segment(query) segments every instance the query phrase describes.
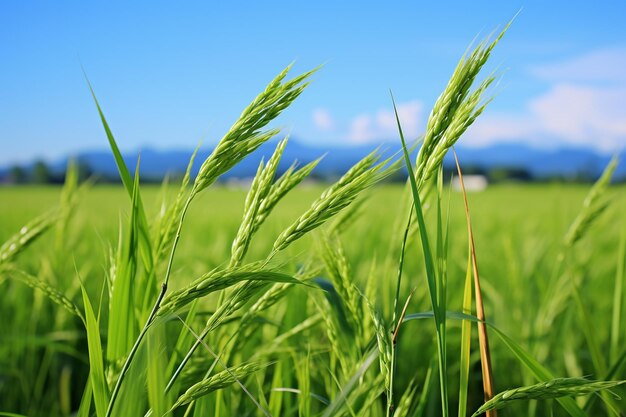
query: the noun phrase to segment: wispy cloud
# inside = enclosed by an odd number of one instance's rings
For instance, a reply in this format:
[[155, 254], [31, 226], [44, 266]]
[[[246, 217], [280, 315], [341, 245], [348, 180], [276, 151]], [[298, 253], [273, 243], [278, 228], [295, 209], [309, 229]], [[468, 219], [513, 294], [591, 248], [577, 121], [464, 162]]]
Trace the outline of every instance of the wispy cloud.
[[529, 107], [543, 129], [548, 133], [572, 142], [581, 144], [591, 142], [601, 148], [609, 149], [624, 145], [626, 137], [626, 87], [616, 88], [605, 88], [589, 87], [571, 84], [556, 85], [549, 93], [531, 102]]
[[334, 130], [336, 125], [334, 120], [332, 116], [328, 110], [323, 108], [319, 108], [314, 110], [312, 116], [314, 125], [318, 129], [322, 131], [330, 131]]
[[559, 62], [537, 65], [530, 68], [531, 74], [541, 79], [558, 82], [592, 82], [596, 81], [605, 82], [626, 82], [626, 48], [608, 48], [590, 52], [583, 55]]
[[590, 87], [572, 84], [558, 84], [542, 95], [530, 101], [522, 113], [510, 113], [488, 114], [478, 120], [468, 133], [467, 144], [479, 146], [502, 141], [524, 141], [536, 146], [577, 145], [591, 146], [606, 151], [618, 150], [626, 147], [626, 121], [624, 109], [626, 102], [626, 88], [608, 88]]
[[[379, 109], [377, 112], [360, 114], [351, 121], [348, 136], [349, 141], [353, 143], [366, 143], [374, 141], [386, 140], [397, 136], [397, 126], [395, 116], [392, 109]], [[403, 130], [406, 136], [410, 138], [417, 137], [423, 127], [423, 103], [414, 99], [413, 101], [404, 102], [397, 105], [398, 114], [401, 121]]]
[[558, 63], [534, 67], [532, 71], [533, 76], [552, 82], [549, 90], [529, 100], [521, 112], [499, 113], [487, 112], [468, 132], [466, 144], [479, 146], [504, 141], [523, 141], [538, 146], [577, 145], [591, 146], [604, 151], [614, 151], [626, 148], [626, 74], [623, 70], [626, 66], [626, 49], [615, 48], [596, 51]]

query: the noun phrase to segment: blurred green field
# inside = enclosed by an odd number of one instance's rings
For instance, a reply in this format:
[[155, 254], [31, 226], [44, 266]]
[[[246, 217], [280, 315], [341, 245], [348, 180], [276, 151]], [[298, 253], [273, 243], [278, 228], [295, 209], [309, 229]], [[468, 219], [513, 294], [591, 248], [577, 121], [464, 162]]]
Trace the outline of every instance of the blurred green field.
[[[532, 264], [553, 259], [567, 229], [579, 211], [589, 186], [585, 185], [515, 184], [491, 186], [487, 191], [468, 194], [481, 271], [487, 282], [502, 285], [510, 280], [504, 277], [525, 272], [518, 268], [530, 269]], [[239, 188], [216, 187], [201, 195], [191, 208], [183, 231], [176, 274], [183, 281], [225, 263], [230, 255], [230, 247], [241, 220], [246, 190]], [[381, 261], [388, 256], [395, 260], [399, 238], [408, 202], [401, 185], [384, 185], [370, 190], [357, 213], [354, 226], [345, 231], [343, 242], [357, 277], [367, 275], [375, 258]], [[80, 265], [90, 265], [97, 271], [106, 265], [109, 248], [117, 239], [119, 226], [128, 216], [130, 205], [128, 196], [121, 187], [99, 186], [83, 192], [72, 220], [72, 236], [77, 239], [73, 252], [67, 255], [75, 258]], [[8, 187], [0, 189], [0, 241], [4, 241], [30, 220], [58, 204], [60, 187]], [[619, 215], [626, 201], [625, 187], [613, 187], [611, 209], [591, 231], [589, 239], [581, 243], [580, 253], [593, 258], [595, 270], [600, 276], [609, 275], [616, 261], [615, 253], [622, 221]], [[303, 186], [287, 195], [261, 230], [249, 249], [248, 260], [263, 259], [280, 232], [298, 217], [324, 189], [319, 185]], [[465, 268], [466, 227], [461, 193], [453, 191], [450, 200], [451, 241], [458, 268]], [[143, 186], [142, 192], [149, 217], [156, 215], [164, 198], [172, 199], [172, 193], [165, 193], [159, 186]], [[50, 244], [51, 237], [44, 237], [19, 260], [35, 267], [39, 259], [28, 255], [37, 253]], [[316, 239], [306, 238], [290, 250], [289, 256], [304, 259], [304, 253], [310, 250]], [[414, 275], [423, 272], [415, 257], [409, 257], [406, 267]], [[100, 279], [94, 270], [94, 279]], [[426, 284], [420, 280], [415, 284]]]
[[[582, 314], [572, 297], [545, 334], [535, 334], [534, 317], [547, 302], [546, 282], [553, 272], [564, 233], [579, 212], [589, 185], [535, 184], [492, 185], [485, 191], [468, 194], [488, 320], [530, 351], [557, 376], [589, 376], [601, 379], [618, 353], [620, 353], [626, 339], [626, 321], [620, 322], [620, 352], [613, 352], [609, 345], [615, 278], [618, 263], [618, 241], [626, 226], [623, 214], [626, 206], [624, 186], [610, 188], [610, 207], [594, 224], [587, 235], [573, 248], [565, 273], [577, 282], [585, 309]], [[81, 323], [64, 314], [61, 308], [20, 282], [0, 278], [0, 409], [21, 412], [26, 415], [63, 415], [62, 410], [75, 409], [87, 376], [86, 344]], [[77, 274], [86, 285], [93, 301], [99, 299], [104, 279], [110, 266], [109, 255], [117, 240], [120, 221], [125, 224], [131, 206], [128, 196], [121, 187], [100, 186], [80, 191], [77, 206], [63, 235], [68, 240], [55, 247], [55, 234], [52, 230], [17, 256], [16, 265], [42, 279], [48, 280], [78, 304], [81, 304]], [[409, 202], [405, 188], [396, 185], [377, 186], [368, 191], [352, 222], [341, 238], [354, 280], [363, 289], [369, 280], [374, 280], [376, 303], [389, 320], [393, 308], [394, 288], [402, 232]], [[195, 200], [183, 229], [172, 275], [172, 286], [177, 289], [205, 272], [229, 262], [230, 247], [241, 219], [246, 190], [214, 186]], [[5, 241], [30, 220], [58, 203], [60, 188], [34, 187], [0, 188], [0, 241]], [[415, 375], [420, 385], [435, 353], [431, 321], [422, 320], [405, 324], [400, 340], [399, 395]], [[278, 234], [303, 212], [324, 188], [321, 185], [303, 185], [282, 200], [252, 242], [245, 261], [265, 258]], [[453, 190], [450, 195], [450, 250], [449, 250], [448, 310], [461, 311], [463, 284], [467, 262], [467, 234], [461, 194]], [[430, 310], [422, 256], [414, 234], [409, 238], [402, 292], [417, 291], [409, 307], [409, 313]], [[534, 381], [498, 339], [492, 339], [492, 358], [497, 391]], [[270, 321], [291, 325], [315, 313], [315, 306], [307, 298], [307, 293], [320, 291], [301, 287], [291, 291], [284, 303], [264, 315]], [[319, 262], [319, 231], [297, 242], [277, 261], [295, 265], [308, 261]], [[458, 390], [459, 322], [449, 321], [448, 347], [451, 392]], [[159, 187], [142, 186], [143, 199], [149, 218], [157, 214], [163, 198], [171, 200], [173, 193], [164, 192]], [[472, 354], [469, 410], [475, 410], [482, 402], [478, 353]], [[322, 328], [312, 332], [288, 349], [316, 349], [325, 343]], [[593, 322], [593, 343], [605, 359], [605, 364], [594, 363], [588, 336], [584, 333], [584, 315]], [[433, 415], [437, 413], [436, 389], [430, 394], [429, 408]], [[239, 349], [242, 361], [255, 350], [254, 343]], [[324, 373], [326, 364], [311, 362], [311, 374]], [[528, 412], [528, 403], [514, 407], [503, 415]], [[203, 303], [210, 312], [217, 300], [211, 297]], [[623, 370], [612, 378], [626, 378]], [[313, 384], [312, 393], [324, 388]], [[429, 209], [429, 224], [435, 224]]]
[[[485, 251], [484, 258], [501, 258], [504, 242], [510, 241], [513, 247], [536, 239], [538, 244], [548, 250], [558, 244], [577, 213], [590, 186], [554, 183], [556, 184], [508, 184], [491, 186], [485, 191], [468, 194], [477, 247], [480, 252]], [[241, 219], [246, 190], [241, 188], [216, 187], [206, 191], [191, 208], [181, 244], [186, 245], [179, 256], [202, 263], [203, 267], [218, 265], [226, 259]], [[408, 204], [401, 185], [383, 185], [367, 192], [365, 202], [359, 212], [364, 221], [349, 229], [345, 236], [345, 245], [351, 256], [357, 258], [359, 263], [377, 253], [384, 253], [388, 247], [397, 245], [394, 227], [398, 219], [406, 210]], [[96, 259], [98, 253], [104, 255], [106, 246], [117, 238], [120, 219], [129, 214], [129, 197], [120, 186], [97, 186], [81, 193], [78, 209], [72, 219], [72, 228], [83, 237], [78, 249], [85, 249]], [[0, 240], [4, 241], [31, 219], [59, 203], [60, 187], [0, 187]], [[257, 254], [265, 254], [273, 242], [273, 237], [305, 210], [324, 188], [321, 184], [300, 187], [285, 197], [262, 230], [263, 234], [250, 249], [252, 258]], [[600, 221], [592, 241], [599, 239], [615, 243], [619, 232], [620, 210], [626, 200], [623, 186], [611, 188], [611, 213]], [[142, 192], [148, 215], [156, 215], [164, 196], [170, 199], [174, 193], [165, 193], [159, 186], [142, 186]], [[461, 193], [453, 192], [451, 198], [450, 223], [461, 235], [466, 231]]]

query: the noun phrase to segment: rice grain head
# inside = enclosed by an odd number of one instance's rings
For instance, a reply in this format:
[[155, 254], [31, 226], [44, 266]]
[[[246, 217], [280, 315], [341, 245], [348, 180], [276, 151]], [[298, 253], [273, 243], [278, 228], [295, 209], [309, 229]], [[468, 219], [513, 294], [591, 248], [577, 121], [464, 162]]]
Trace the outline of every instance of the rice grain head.
[[437, 170], [447, 150], [452, 147], [465, 131], [483, 111], [487, 103], [482, 98], [487, 88], [491, 85], [495, 78], [491, 76], [487, 77], [474, 92], [469, 92], [480, 71], [488, 59], [493, 49], [503, 36], [510, 25], [510, 22], [491, 43], [483, 41], [468, 55], [464, 56], [459, 62], [442, 94], [438, 98], [429, 116], [423, 143], [417, 157], [415, 173], [417, 183], [420, 188]]
[[248, 376], [268, 367], [270, 363], [263, 364], [259, 363], [247, 363], [222, 371], [193, 385], [180, 396], [170, 410], [170, 412], [181, 406], [189, 403], [215, 391], [222, 389], [229, 386], [238, 381], [242, 380]]
[[391, 332], [387, 327], [380, 313], [374, 307], [369, 300], [366, 300], [370, 315], [371, 318], [374, 325], [379, 353], [379, 361], [380, 371], [384, 376], [385, 391], [389, 391], [391, 384], [390, 376], [391, 376], [392, 349]]
[[617, 157], [613, 157], [603, 172], [603, 173], [590, 190], [585, 199], [581, 211], [568, 230], [564, 238], [564, 243], [566, 247], [571, 247], [587, 232], [594, 220], [598, 218], [607, 207], [607, 203], [605, 197], [607, 189], [617, 165], [618, 161]]
[[209, 186], [221, 175], [227, 171], [269, 139], [279, 133], [279, 129], [262, 130], [269, 122], [275, 118], [297, 98], [308, 85], [306, 81], [317, 69], [305, 73], [289, 81], [283, 81], [291, 67], [291, 64], [281, 72], [252, 102], [242, 113], [235, 123], [220, 141], [211, 154], [203, 163], [200, 168], [192, 189], [192, 197]]
[[389, 165], [389, 160], [378, 163], [379, 157], [376, 150], [365, 157], [355, 165], [335, 183], [324, 191], [308, 210], [299, 217], [294, 223], [281, 233], [275, 242], [272, 253], [283, 250], [291, 244], [312, 230], [320, 226], [354, 201], [360, 192], [371, 186], [394, 171], [398, 167], [393, 164]]
[[270, 191], [274, 177], [287, 142], [287, 138], [280, 141], [268, 163], [264, 164], [263, 159], [260, 163], [257, 173], [254, 178], [244, 204], [244, 215], [237, 234], [232, 244], [230, 266], [233, 267], [239, 265], [242, 261], [248, 249], [251, 240], [254, 233], [257, 229], [258, 219], [258, 214], [261, 204], [267, 197]]
[[496, 395], [490, 400], [483, 404], [471, 417], [475, 417], [489, 410], [499, 409], [505, 407], [515, 401], [543, 400], [564, 397], [582, 396], [613, 388], [626, 383], [626, 381], [598, 381], [588, 380], [584, 378], [559, 378], [552, 380], [528, 386], [507, 390]]

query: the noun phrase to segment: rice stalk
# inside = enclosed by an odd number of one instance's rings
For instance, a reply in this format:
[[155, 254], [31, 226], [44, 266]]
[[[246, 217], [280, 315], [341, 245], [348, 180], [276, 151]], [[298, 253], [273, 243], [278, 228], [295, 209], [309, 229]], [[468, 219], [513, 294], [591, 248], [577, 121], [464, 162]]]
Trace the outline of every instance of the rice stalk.
[[311, 359], [310, 344], [307, 349], [306, 354], [304, 353], [299, 354], [300, 360], [297, 362], [295, 357], [294, 359], [296, 380], [302, 394], [297, 397], [298, 401], [298, 416], [307, 417], [311, 415], [311, 377], [310, 373]]
[[191, 173], [199, 147], [196, 147], [190, 158], [184, 175], [180, 185], [179, 190], [173, 204], [168, 207], [163, 213], [160, 219], [155, 247], [155, 259], [161, 260], [166, 258], [169, 250], [175, 238], [177, 222], [180, 218], [183, 210], [188, 192], [188, 188], [191, 178]]
[[[287, 282], [274, 284], [238, 319], [238, 329], [232, 334], [224, 346], [221, 355], [222, 361], [227, 362], [239, 346], [238, 342], [241, 338], [245, 338], [246, 331], [260, 313], [273, 305], [283, 298], [294, 283]], [[192, 372], [188, 369], [183, 371], [195, 350], [195, 346], [200, 344], [202, 339], [236, 310], [245, 302], [234, 301], [232, 297], [227, 302], [222, 304], [213, 315], [197, 339], [196, 344], [189, 351], [185, 359], [180, 365], [177, 372], [181, 372], [183, 376]], [[272, 346], [279, 344], [285, 339], [304, 330], [319, 321], [319, 317], [314, 316], [311, 320], [307, 320], [289, 331], [273, 340]], [[261, 282], [261, 286], [255, 285], [247, 291], [236, 291], [233, 295], [235, 299], [248, 300], [259, 289], [265, 285]], [[267, 356], [271, 350], [261, 348], [254, 356]], [[299, 280], [306, 282], [314, 273], [305, 274], [301, 271]], [[204, 372], [207, 378], [217, 363], [217, 358], [210, 367], [204, 367], [209, 370]], [[170, 386], [176, 378], [176, 372], [170, 381]], [[247, 284], [253, 284], [255, 281], [248, 281]], [[228, 350], [228, 345], [232, 345], [232, 349]]]
[[[391, 332], [387, 327], [382, 316], [375, 308], [368, 299], [365, 299], [369, 311], [370, 317], [374, 326], [378, 349], [378, 356], [380, 369], [380, 373], [384, 376], [384, 386], [388, 396], [390, 396], [392, 387], [391, 382], [392, 370], [392, 347]], [[391, 397], [388, 400], [388, 408], [391, 408]]]
[[478, 75], [494, 48], [504, 35], [512, 22], [509, 22], [496, 38], [490, 44], [486, 40], [480, 43], [470, 54], [463, 57], [458, 64], [444, 90], [435, 103], [428, 119], [424, 139], [417, 158], [415, 171], [416, 181], [420, 187], [430, 177], [436, 172], [448, 149], [454, 145], [465, 131], [484, 110], [489, 100], [483, 101], [482, 96], [495, 79], [492, 75], [488, 77], [472, 92], [471, 88]]
[[104, 364], [102, 348], [102, 344], [99, 327], [99, 321], [96, 317], [85, 288], [81, 285], [82, 293], [85, 311], [84, 315], [85, 319], [84, 323], [87, 335], [90, 373], [90, 379], [97, 417], [101, 417], [106, 414], [107, 406], [110, 397], [109, 392], [109, 387], [106, 380], [104, 370]]
[[332, 400], [331, 404], [325, 409], [321, 417], [330, 417], [335, 415], [342, 407], [355, 388], [362, 379], [364, 375], [376, 358], [378, 354], [378, 349], [372, 349], [365, 354], [356, 366], [356, 370], [349, 379], [343, 386], [340, 394]]
[[527, 386], [504, 391], [496, 395], [480, 407], [471, 417], [475, 417], [490, 410], [494, 410], [503, 408], [516, 401], [543, 400], [567, 397], [582, 396], [610, 389], [626, 383], [626, 381], [594, 381], [583, 378], [557, 378], [549, 381]]
[[135, 290], [139, 252], [139, 237], [141, 233], [139, 223], [139, 161], [138, 161], [133, 183], [131, 202], [131, 210], [127, 234], [120, 233], [120, 241], [117, 252], [114, 274], [110, 276], [109, 313], [108, 334], [106, 357], [109, 362], [115, 362], [123, 358], [131, 348], [138, 332], [137, 318], [135, 316]]
[[280, 282], [286, 282], [294, 284], [303, 282], [289, 275], [269, 270], [258, 269], [259, 264], [253, 264], [238, 268], [228, 268], [224, 270], [217, 269], [208, 273], [197, 279], [189, 285], [179, 290], [172, 292], [165, 297], [157, 314], [164, 315], [174, 313], [193, 301], [209, 294], [232, 286], [244, 281], [258, 281], [264, 284]]
[[[440, 270], [435, 270], [425, 227], [419, 193], [428, 180], [441, 166], [444, 156], [466, 130], [484, 110], [489, 101], [482, 98], [485, 92], [496, 78], [490, 75], [472, 92], [471, 88], [478, 74], [486, 62], [495, 46], [503, 36], [510, 25], [510, 22], [493, 42], [489, 44], [485, 41], [477, 46], [469, 56], [464, 56], [459, 63], [445, 89], [437, 100], [429, 117], [423, 142], [417, 157], [415, 174], [411, 166], [398, 115], [396, 110], [396, 120], [403, 147], [413, 198], [413, 203], [406, 223], [405, 234], [401, 251], [401, 262], [397, 282], [397, 291], [399, 291], [406, 238], [409, 230], [414, 208], [418, 219], [421, 239], [425, 257], [427, 277], [437, 332], [437, 339], [443, 416], [448, 416], [446, 371], [445, 286], [445, 262], [439, 261]], [[437, 259], [445, 254], [442, 230], [438, 225]], [[394, 319], [397, 314], [398, 302], [398, 293], [394, 302]], [[440, 220], [440, 209], [438, 215]]]
[[[179, 399], [179, 400], [188, 394], [192, 394], [189, 398], [187, 410], [185, 413], [186, 416], [194, 408], [197, 399], [205, 395], [201, 393], [211, 385], [208, 381], [213, 380], [219, 383], [221, 381], [228, 381], [228, 378], [232, 378], [232, 382], [236, 382], [259, 410], [266, 416], [271, 417], [268, 412], [259, 402], [249, 390], [243, 384], [238, 376], [221, 360], [219, 355], [212, 349], [208, 345], [200, 336], [179, 317], [178, 317], [187, 331], [193, 335], [197, 343], [201, 344], [205, 349], [214, 359], [214, 363], [205, 376], [201, 381], [190, 388]], [[212, 372], [215, 365], [220, 364], [228, 375], [217, 376], [221, 374], [213, 375], [217, 378], [209, 377]], [[222, 402], [222, 392], [218, 390], [217, 397], [217, 408]], [[253, 365], [253, 363], [248, 363], [240, 366]], [[166, 393], [168, 392], [170, 385], [165, 388]], [[271, 365], [271, 363], [261, 366], [264, 367]], [[200, 397], [193, 398], [197, 393]], [[216, 415], [221, 415], [216, 410]], [[215, 389], [221, 389], [221, 386]], [[212, 388], [209, 392], [214, 391]], [[176, 408], [175, 404], [172, 409]]]
[[[460, 366], [459, 399], [459, 406], [458, 417], [465, 417], [467, 410], [467, 404], [469, 380], [472, 323], [466, 320], [462, 322], [461, 339]], [[471, 249], [468, 242], [468, 260], [466, 270], [466, 275], [464, 287], [463, 304], [463, 308], [462, 312], [466, 314], [471, 314], [472, 310], [472, 272]]]
[[[264, 288], [271, 282], [271, 280], [259, 279], [251, 279], [244, 282], [236, 288], [232, 295], [222, 303], [206, 323], [201, 333], [196, 337], [196, 341], [188, 351], [172, 375], [166, 387], [166, 391], [170, 390], [195, 351], [200, 345], [206, 336], [218, 326], [235, 311], [241, 308], [248, 303]], [[306, 273], [301, 271], [294, 277], [290, 277], [291, 281], [285, 275], [283, 280], [279, 279], [273, 282], [281, 282], [304, 283], [300, 278]], [[256, 273], [259, 266], [258, 263], [256, 267], [251, 267], [251, 274]], [[277, 277], [282, 276], [278, 272]], [[193, 283], [190, 288], [194, 287]]]
[[[348, 356], [344, 352], [346, 345], [343, 338], [341, 336], [340, 326], [335, 315], [332, 314], [332, 308], [329, 301], [324, 297], [321, 302], [317, 301], [314, 297], [313, 302], [324, 324], [324, 328], [330, 347], [329, 355], [331, 360], [331, 365], [335, 361], [339, 362], [340, 369], [343, 375], [347, 375], [351, 368]], [[331, 372], [335, 374], [333, 367], [331, 366]]]
[[[479, 320], [478, 327], [479, 343], [483, 381], [483, 389], [486, 402], [494, 396], [494, 385], [490, 351], [487, 330], [485, 322], [486, 319], [484, 309], [475, 246], [468, 201], [460, 165], [456, 153], [454, 153], [457, 170], [461, 184], [466, 218], [467, 222], [468, 238], [471, 256], [472, 270], [474, 281], [476, 305], [476, 315]], [[497, 413], [488, 410], [487, 416], [497, 416]], [[470, 296], [470, 306], [471, 304], [471, 294]]]
[[52, 210], [34, 219], [22, 227], [19, 231], [8, 239], [0, 248], [0, 266], [7, 264], [35, 240], [44, 233], [56, 222], [59, 217], [59, 213], [58, 210]]
[[259, 347], [252, 357], [252, 359], [268, 356], [275, 352], [278, 347], [288, 339], [307, 330], [311, 329], [317, 325], [322, 321], [322, 315], [318, 313], [311, 316], [287, 331], [275, 337], [268, 345]]
[[332, 223], [329, 228], [329, 233], [332, 234], [341, 235], [361, 218], [363, 214], [363, 208], [369, 197], [366, 195], [353, 203], [347, 208], [338, 214]]
[[[106, 416], [110, 417], [118, 393], [125, 375], [139, 346], [149, 327], [158, 313], [160, 305], [166, 293], [177, 245], [186, 213], [191, 202], [196, 195], [211, 184], [223, 173], [230, 169], [242, 159], [276, 134], [278, 130], [261, 131], [265, 125], [277, 116], [297, 98], [308, 84], [304, 82], [315, 70], [306, 73], [286, 82], [282, 82], [290, 69], [290, 65], [278, 75], [268, 86], [244, 111], [240, 117], [218, 144], [211, 154], [201, 166], [190, 193], [180, 212], [180, 217], [173, 241], [161, 290], [147, 319], [128, 355], [121, 369], [120, 374], [112, 392]], [[96, 104], [117, 162], [121, 177], [127, 189], [131, 191], [130, 176], [101, 110], [96, 99]], [[139, 229], [144, 230], [148, 229], [140, 215]], [[138, 198], [139, 213], [144, 213], [140, 198]]]
[[213, 183], [217, 178], [235, 165], [247, 155], [257, 149], [260, 145], [279, 133], [279, 129], [262, 130], [269, 122], [275, 118], [297, 98], [308, 85], [307, 80], [317, 69], [307, 72], [288, 81], [283, 81], [291, 68], [290, 64], [273, 80], [269, 84], [263, 92], [257, 96], [243, 112], [235, 123], [220, 141], [211, 154], [203, 163], [194, 182], [191, 195], [195, 195]]
[[621, 315], [624, 289], [626, 253], [626, 228], [623, 229], [621, 234], [618, 252], [615, 278], [613, 303], [612, 310], [611, 330], [610, 341], [610, 359], [613, 363], [617, 358], [619, 353], [620, 339]]
[[134, 191], [134, 181], [121, 153], [108, 123], [97, 99], [93, 88], [84, 70], [82, 71], [95, 104], [110, 147], [114, 157], [120, 178], [130, 198], [133, 199], [133, 194], [137, 207], [137, 226], [139, 234], [138, 239], [139, 249], [144, 266], [149, 272], [154, 262], [152, 255], [152, 247], [147, 219], [141, 195], [139, 191]]
[[422, 417], [425, 411], [430, 391], [435, 382], [436, 370], [437, 366], [437, 362], [432, 358], [424, 380], [424, 383], [420, 397], [412, 417]]
[[61, 193], [59, 208], [59, 218], [55, 228], [55, 234], [54, 247], [58, 254], [63, 250], [68, 239], [68, 231], [71, 218], [78, 201], [78, 169], [75, 161], [71, 158], [67, 164], [64, 184]]
[[608, 204], [605, 198], [606, 191], [618, 162], [617, 157], [613, 157], [601, 176], [596, 182], [587, 195], [583, 203], [582, 209], [571, 225], [564, 237], [564, 244], [566, 248], [572, 246], [584, 236], [592, 224], [605, 210]]
[[363, 380], [350, 394], [346, 400], [346, 407], [339, 410], [335, 415], [337, 417], [345, 417], [343, 416], [358, 417], [364, 415], [369, 415], [371, 416], [380, 415], [380, 397], [383, 390], [381, 387], [384, 383], [384, 376], [377, 373], [375, 377], [363, 378]]
[[274, 243], [272, 252], [268, 259], [278, 252], [283, 250], [291, 244], [312, 230], [320, 226], [354, 201], [361, 192], [387, 176], [396, 169], [395, 165], [386, 166], [389, 160], [378, 163], [379, 157], [376, 150], [365, 157], [355, 165], [335, 183], [324, 191], [316, 201], [312, 203], [311, 207], [286, 229], [280, 234]]
[[412, 379], [398, 402], [398, 405], [395, 409], [394, 413], [394, 417], [407, 417], [413, 405], [415, 395], [417, 392], [418, 385], [416, 384], [415, 379]]
[[[274, 305], [285, 297], [288, 290], [293, 287], [294, 283], [285, 282], [287, 283], [274, 283], [244, 314], [240, 320], [240, 326], [244, 327], [250, 323], [253, 318]], [[299, 270], [296, 276], [299, 281], [308, 283], [312, 278], [318, 275], [322, 268], [318, 266], [311, 266], [307, 265]]]
[[335, 289], [339, 295], [347, 312], [348, 321], [355, 332], [356, 335], [355, 344], [360, 351], [363, 334], [363, 330], [361, 302], [358, 289], [352, 281], [350, 266], [347, 259], [340, 240], [337, 235], [324, 235], [321, 240], [321, 244], [322, 248], [320, 252], [329, 277]]
[[[547, 332], [557, 316], [562, 312], [573, 293], [574, 288], [567, 274], [563, 274], [567, 252], [581, 239], [587, 234], [591, 226], [605, 210], [608, 205], [606, 197], [607, 189], [614, 171], [617, 165], [617, 160], [615, 156], [607, 166], [600, 177], [592, 187], [585, 198], [581, 210], [570, 226], [563, 239], [559, 253], [545, 292], [545, 296], [536, 317], [534, 330], [540, 338]], [[538, 352], [541, 359], [546, 355], [545, 350]]]
[[317, 159], [302, 167], [296, 170], [296, 165], [294, 164], [289, 167], [282, 176], [275, 181], [272, 185], [267, 196], [261, 202], [256, 215], [253, 229], [253, 233], [262, 225], [268, 216], [279, 201], [296, 186], [302, 182], [313, 170], [321, 159]]
[[189, 403], [212, 392], [222, 389], [259, 371], [267, 367], [272, 364], [266, 363], [247, 363], [220, 372], [193, 385], [180, 395], [170, 410], [170, 412], [181, 406]]
[[49, 283], [24, 271], [17, 269], [11, 268], [7, 270], [9, 277], [19, 280], [31, 288], [41, 291], [49, 300], [62, 307], [67, 311], [84, 321], [84, 316], [81, 310], [77, 307], [75, 303], [65, 296], [62, 292], [55, 288]]
[[388, 371], [389, 371], [387, 391], [387, 415], [394, 415], [394, 391], [393, 393], [394, 382], [398, 360], [398, 352], [397, 348], [400, 329], [404, 321], [409, 304], [415, 292], [414, 288], [406, 300], [403, 308], [395, 324], [395, 328], [391, 334], [391, 341], [390, 364]]
[[274, 153], [266, 165], [261, 160], [257, 173], [254, 178], [250, 189], [246, 197], [244, 208], [244, 214], [238, 231], [231, 248], [231, 254], [230, 267], [238, 266], [242, 261], [247, 251], [253, 234], [260, 224], [257, 219], [261, 203], [266, 199], [270, 191], [275, 174], [283, 152], [287, 143], [287, 139], [283, 139], [277, 146]]
[[442, 411], [444, 417], [448, 417], [447, 375], [447, 371], [445, 339], [445, 310], [442, 311], [440, 304], [440, 298], [437, 292], [437, 288], [441, 286], [437, 282], [438, 278], [430, 245], [425, 223], [422, 204], [420, 199], [415, 177], [405, 141], [396, 107], [394, 102], [393, 104], [399, 133], [404, 153], [405, 164], [409, 173], [409, 178], [413, 200], [413, 205], [418, 222], [420, 239], [424, 256], [424, 261], [429, 292], [431, 303], [433, 309], [437, 343]]

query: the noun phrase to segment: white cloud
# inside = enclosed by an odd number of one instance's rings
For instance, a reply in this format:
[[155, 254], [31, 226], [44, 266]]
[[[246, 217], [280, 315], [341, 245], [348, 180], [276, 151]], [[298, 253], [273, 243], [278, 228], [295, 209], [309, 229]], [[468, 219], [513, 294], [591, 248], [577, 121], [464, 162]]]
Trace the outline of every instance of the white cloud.
[[591, 146], [607, 151], [623, 149], [626, 145], [626, 86], [614, 87], [593, 87], [568, 83], [555, 85], [547, 92], [529, 101], [524, 111], [518, 114], [505, 113], [486, 115], [478, 120], [468, 133], [467, 145], [484, 145], [498, 141], [525, 141], [535, 145], [544, 146], [569, 144]]
[[363, 114], [358, 116], [353, 119], [350, 128], [349, 139], [351, 142], [360, 143], [371, 141], [375, 136], [373, 124], [373, 120], [372, 116], [367, 114]]
[[[373, 141], [390, 139], [398, 136], [397, 124], [394, 113], [392, 109], [380, 109], [374, 114], [367, 113], [356, 116], [350, 124], [350, 129], [348, 135], [348, 139], [354, 143], [365, 143]], [[412, 101], [396, 104], [403, 131], [408, 140], [417, 137], [422, 126], [422, 117], [423, 105], [420, 101], [414, 100]]]
[[626, 136], [626, 87], [616, 88], [598, 88], [566, 84], [556, 86], [547, 94], [531, 102], [530, 107], [532, 114], [536, 115], [546, 132], [573, 142], [582, 144], [591, 141], [601, 148], [607, 149], [625, 144]]
[[496, 142], [509, 141], [522, 141], [538, 146], [576, 145], [581, 146], [591, 146], [604, 151], [614, 151], [626, 148], [626, 71], [626, 49], [613, 48], [593, 52], [558, 63], [534, 67], [532, 73], [536, 76], [552, 83], [547, 91], [529, 100], [522, 111], [517, 113], [499, 113], [488, 112], [471, 127], [464, 142], [469, 145], [481, 146]]
[[332, 116], [328, 110], [323, 108], [319, 108], [314, 110], [313, 115], [312, 114], [314, 124], [316, 128], [322, 131], [331, 131], [335, 129], [335, 124], [334, 120]]
[[535, 66], [530, 69], [531, 73], [541, 79], [560, 82], [568, 81], [581, 82], [591, 82], [595, 81], [606, 82], [626, 82], [626, 52], [626, 48], [607, 48], [588, 53], [574, 58], [555, 63]]
[[461, 143], [465, 145], [478, 146], [485, 146], [496, 142], [511, 141], [517, 141], [531, 137], [535, 134], [535, 129], [529, 119], [526, 115], [512, 114], [502, 113], [498, 114], [487, 111], [476, 120], [466, 133], [466, 137], [461, 139]]

